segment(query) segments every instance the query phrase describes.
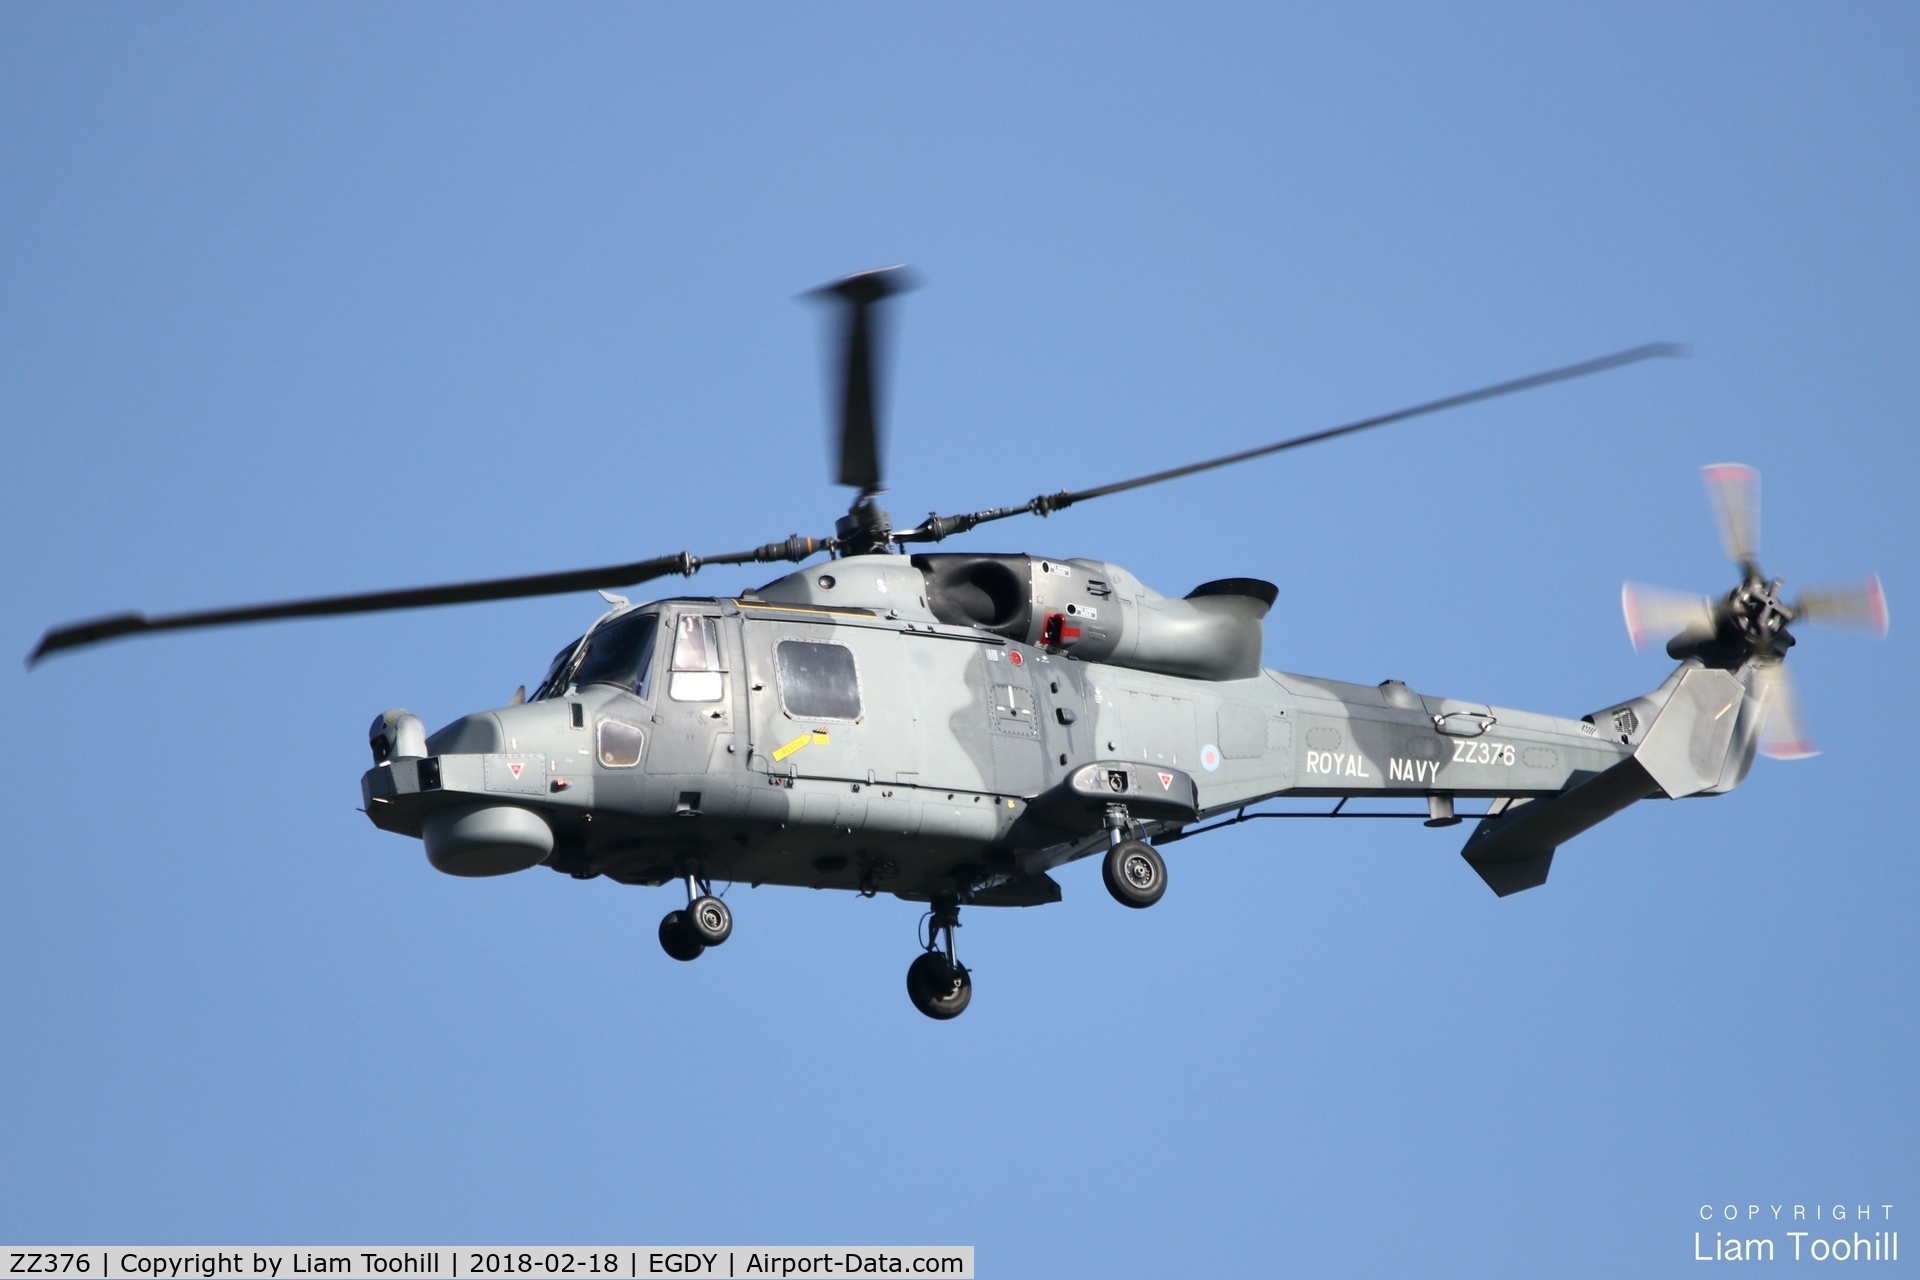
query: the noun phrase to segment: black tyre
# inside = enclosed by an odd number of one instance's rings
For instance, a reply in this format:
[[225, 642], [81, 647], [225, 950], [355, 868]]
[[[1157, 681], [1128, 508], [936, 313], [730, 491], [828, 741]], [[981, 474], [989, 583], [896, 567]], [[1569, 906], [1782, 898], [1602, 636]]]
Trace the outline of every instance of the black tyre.
[[1103, 878], [1110, 893], [1120, 903], [1131, 908], [1143, 909], [1157, 903], [1166, 891], [1167, 873], [1164, 861], [1153, 847], [1143, 842], [1129, 840], [1111, 849], [1103, 864]]
[[659, 925], [659, 941], [666, 954], [673, 959], [685, 962], [697, 959], [704, 952], [705, 947], [694, 934], [686, 919], [685, 913], [676, 910], [666, 915]]
[[964, 966], [951, 966], [945, 955], [936, 951], [922, 953], [910, 966], [907, 976], [908, 993], [915, 1007], [926, 1016], [938, 1020], [948, 1020], [956, 1017], [966, 1009], [971, 997], [970, 975]]
[[730, 936], [732, 924], [730, 912], [720, 899], [710, 896], [702, 896], [695, 899], [682, 914], [687, 928], [697, 942], [706, 947], [720, 946]]

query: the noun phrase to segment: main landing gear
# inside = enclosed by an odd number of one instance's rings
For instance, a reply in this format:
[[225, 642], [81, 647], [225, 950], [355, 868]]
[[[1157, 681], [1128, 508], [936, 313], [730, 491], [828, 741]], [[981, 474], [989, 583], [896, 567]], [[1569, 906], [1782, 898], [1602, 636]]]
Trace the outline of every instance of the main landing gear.
[[668, 913], [659, 925], [659, 942], [668, 956], [682, 962], [695, 960], [709, 947], [722, 945], [730, 936], [732, 925], [730, 913], [722, 900], [712, 895], [710, 884], [691, 867], [683, 873], [689, 902], [686, 908]]
[[1124, 806], [1113, 806], [1106, 817], [1111, 847], [1103, 863], [1103, 879], [1111, 895], [1124, 906], [1141, 909], [1155, 905], [1166, 892], [1167, 872], [1163, 859], [1153, 847], [1132, 835], [1134, 826]]
[[907, 990], [914, 1007], [928, 1017], [938, 1020], [951, 1020], [965, 1010], [971, 998], [971, 982], [968, 970], [956, 960], [953, 930], [958, 927], [959, 904], [956, 898], [943, 897], [933, 900], [925, 951], [910, 965], [907, 975]]

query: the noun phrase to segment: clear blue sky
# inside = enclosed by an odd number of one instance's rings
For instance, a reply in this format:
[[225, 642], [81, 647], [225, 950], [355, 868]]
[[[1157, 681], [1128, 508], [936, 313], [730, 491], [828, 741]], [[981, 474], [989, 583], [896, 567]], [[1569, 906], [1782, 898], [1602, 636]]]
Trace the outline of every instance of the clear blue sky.
[[[195, 7], [13, 5], [0, 12], [0, 652], [23, 656], [48, 624], [124, 608], [167, 609], [565, 568], [822, 530], [845, 502], [827, 482], [818, 319], [793, 296], [844, 271], [910, 260], [929, 283], [905, 303], [894, 380], [891, 509], [909, 517], [1110, 480], [1658, 338], [1692, 342], [1696, 354], [973, 535], [967, 546], [1113, 559], [1167, 593], [1243, 573], [1278, 582], [1268, 665], [1578, 716], [1659, 682], [1669, 664], [1629, 649], [1617, 611], [1622, 577], [1716, 591], [1730, 584], [1696, 477], [1701, 463], [1739, 459], [1765, 473], [1765, 564], [1796, 583], [1880, 570], [1894, 608], [1889, 642], [1810, 633], [1793, 658], [1822, 756], [1759, 766], [1729, 798], [1641, 805], [1563, 849], [1547, 887], [1500, 902], [1456, 856], [1465, 829], [1267, 822], [1174, 847], [1167, 900], [1143, 914], [1116, 907], [1088, 863], [1065, 870], [1062, 905], [964, 916], [975, 1002], [956, 1024], [927, 1022], [903, 995], [918, 906], [786, 890], [737, 891], [735, 940], [690, 967], [666, 960], [652, 935], [673, 894], [530, 873], [458, 882], [355, 812], [369, 719], [404, 704], [433, 724], [500, 703], [601, 607], [577, 597], [128, 642], [0, 675], [9, 794], [0, 849], [0, 1239], [84, 1242], [973, 1242], [983, 1277], [1142, 1276], [1213, 1274], [1603, 1276], [1684, 1273], [1702, 1202], [1920, 1204], [1916, 1091], [1916, 518], [1916, 16], [1909, 6], [1167, 6]], [[696, 589], [730, 592], [768, 575], [720, 570]]]

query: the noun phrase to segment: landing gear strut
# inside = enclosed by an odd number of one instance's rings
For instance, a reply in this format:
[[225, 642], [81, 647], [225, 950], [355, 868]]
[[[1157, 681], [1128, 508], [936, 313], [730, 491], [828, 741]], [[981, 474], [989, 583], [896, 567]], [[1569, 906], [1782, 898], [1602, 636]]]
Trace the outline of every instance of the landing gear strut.
[[930, 915], [926, 949], [909, 967], [907, 978], [908, 994], [915, 1008], [930, 1018], [943, 1021], [955, 1018], [966, 1009], [971, 997], [971, 982], [968, 970], [956, 960], [953, 930], [958, 927], [959, 901], [951, 896], [934, 899]]
[[1144, 909], [1158, 902], [1166, 890], [1167, 874], [1164, 861], [1152, 846], [1132, 836], [1133, 824], [1124, 806], [1112, 806], [1106, 818], [1111, 846], [1103, 864], [1103, 880], [1114, 899], [1129, 908]]
[[730, 937], [732, 925], [730, 913], [722, 900], [712, 895], [710, 884], [700, 876], [696, 868], [689, 867], [683, 873], [689, 902], [686, 908], [668, 913], [659, 926], [659, 940], [664, 951], [672, 958], [683, 962], [697, 959], [708, 947], [721, 945]]

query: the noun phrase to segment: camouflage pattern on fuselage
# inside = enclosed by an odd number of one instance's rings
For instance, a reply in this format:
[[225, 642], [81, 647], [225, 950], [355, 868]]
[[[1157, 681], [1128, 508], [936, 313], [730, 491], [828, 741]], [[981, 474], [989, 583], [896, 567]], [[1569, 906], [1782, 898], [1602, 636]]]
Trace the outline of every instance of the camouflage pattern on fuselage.
[[[809, 568], [739, 598], [665, 600], [614, 612], [600, 623], [652, 614], [650, 656], [622, 682], [559, 686], [530, 701], [462, 718], [426, 739], [424, 757], [396, 755], [363, 777], [368, 814], [380, 828], [419, 837], [440, 812], [505, 805], [537, 814], [553, 835], [543, 865], [580, 877], [659, 885], [697, 866], [702, 877], [1020, 906], [1058, 899], [1047, 870], [1107, 847], [1106, 808], [1123, 803], [1144, 833], [1172, 834], [1187, 824], [1275, 797], [1484, 797], [1493, 803], [1464, 852], [1498, 892], [1539, 884], [1557, 843], [1637, 798], [1727, 790], [1745, 777], [1761, 718], [1744, 669], [1728, 673], [1686, 661], [1658, 691], [1576, 720], [1423, 695], [1395, 681], [1361, 686], [1261, 669], [1236, 679], [1202, 679], [1102, 662], [939, 618], [927, 603], [927, 576], [905, 556], [853, 556]], [[1116, 570], [1108, 610], [1150, 611], [1161, 598]]]

